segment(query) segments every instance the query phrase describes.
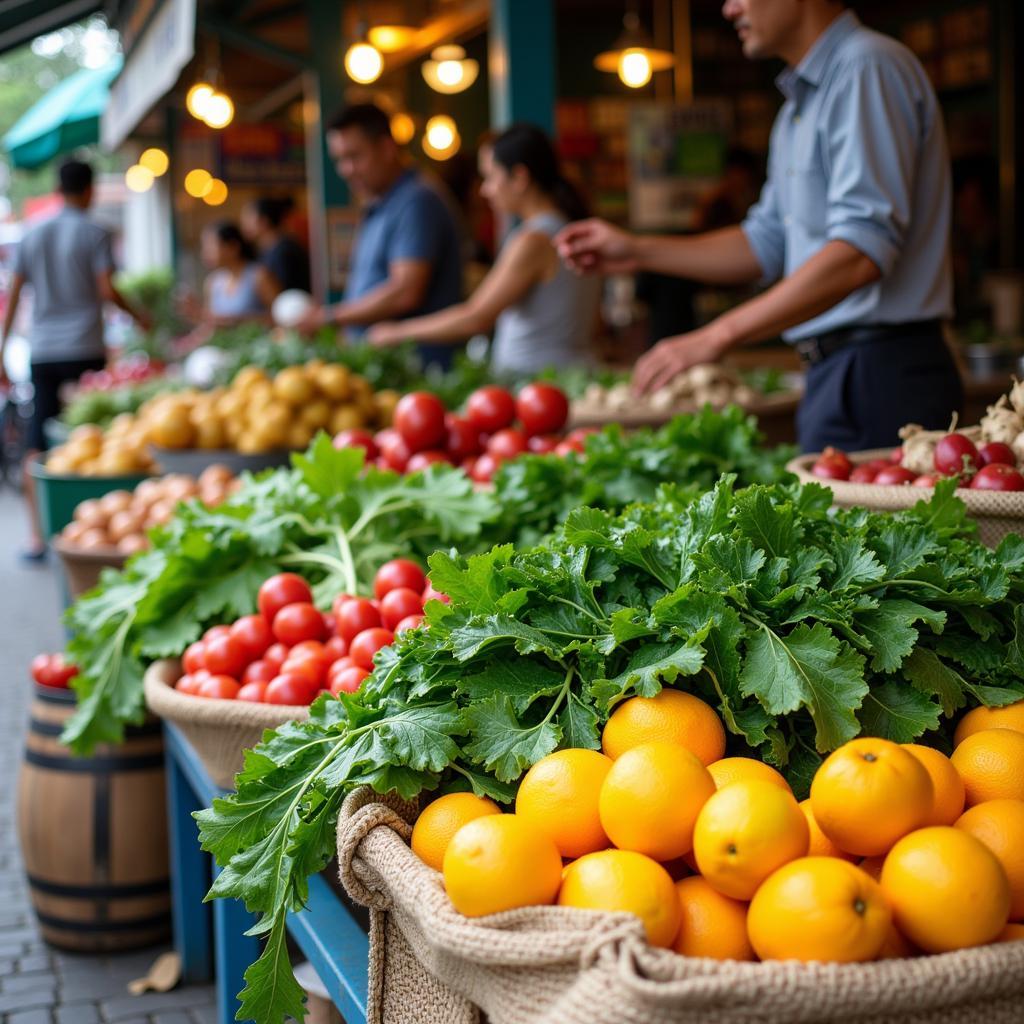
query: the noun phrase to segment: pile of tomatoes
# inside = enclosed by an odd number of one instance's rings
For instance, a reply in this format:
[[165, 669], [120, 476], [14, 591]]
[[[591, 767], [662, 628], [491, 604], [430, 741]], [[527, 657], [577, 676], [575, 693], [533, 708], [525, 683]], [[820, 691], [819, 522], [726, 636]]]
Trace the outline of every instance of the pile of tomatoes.
[[129, 385], [138, 384], [164, 375], [166, 369], [163, 363], [143, 357], [129, 357], [116, 363], [111, 368], [94, 371], [87, 371], [81, 375], [76, 386], [77, 393], [105, 392]]
[[581, 452], [586, 431], [575, 431], [566, 436], [561, 435], [569, 416], [569, 400], [559, 388], [539, 381], [526, 385], [515, 395], [500, 386], [484, 386], [471, 394], [461, 415], [447, 410], [440, 398], [429, 392], [415, 392], [405, 395], [396, 406], [392, 427], [373, 434], [362, 430], [345, 430], [333, 438], [336, 448], [359, 446], [365, 450], [369, 462], [400, 473], [420, 471], [435, 463], [461, 465], [476, 482], [489, 482], [501, 463], [526, 453], [558, 453]]
[[382, 565], [375, 577], [373, 599], [341, 594], [334, 600], [331, 612], [323, 613], [314, 605], [311, 589], [303, 577], [290, 573], [280, 573], [263, 582], [258, 594], [258, 613], [241, 617], [234, 624], [214, 626], [186, 649], [183, 658], [184, 674], [175, 685], [179, 692], [202, 697], [296, 706], [309, 705], [322, 691], [355, 693], [371, 670], [377, 651], [393, 643], [398, 634], [422, 625], [424, 604], [431, 599], [448, 600], [432, 588], [421, 568], [412, 561], [397, 558]]
[[826, 448], [812, 466], [811, 472], [818, 478], [883, 485], [907, 485], [933, 488], [940, 478], [957, 477], [961, 486], [976, 490], [1005, 491], [1024, 491], [1024, 476], [1017, 467], [1017, 458], [1009, 446], [1000, 442], [986, 442], [977, 446], [965, 435], [953, 432], [939, 439], [934, 452], [934, 473], [917, 474], [901, 464], [903, 455], [902, 449], [896, 448], [888, 459], [875, 459], [855, 465], [846, 454], [834, 448]]
[[71, 681], [78, 673], [78, 667], [67, 661], [62, 653], [50, 654], [43, 653], [33, 658], [31, 664], [31, 673], [35, 682], [44, 686], [66, 689], [70, 686]]

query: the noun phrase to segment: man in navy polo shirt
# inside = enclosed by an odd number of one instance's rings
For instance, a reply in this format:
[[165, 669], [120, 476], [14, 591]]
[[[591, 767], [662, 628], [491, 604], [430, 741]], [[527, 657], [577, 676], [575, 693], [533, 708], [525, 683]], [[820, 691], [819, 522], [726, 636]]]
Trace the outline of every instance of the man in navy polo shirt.
[[[392, 137], [388, 115], [371, 103], [348, 106], [330, 122], [327, 132], [328, 148], [338, 171], [364, 209], [357, 235], [344, 299], [340, 304], [314, 311], [306, 327], [334, 324], [356, 333], [379, 321], [399, 320], [441, 310], [462, 300], [462, 262], [458, 225], [442, 198], [403, 159], [401, 149]], [[452, 357], [452, 346], [420, 345], [423, 361], [447, 367]]]

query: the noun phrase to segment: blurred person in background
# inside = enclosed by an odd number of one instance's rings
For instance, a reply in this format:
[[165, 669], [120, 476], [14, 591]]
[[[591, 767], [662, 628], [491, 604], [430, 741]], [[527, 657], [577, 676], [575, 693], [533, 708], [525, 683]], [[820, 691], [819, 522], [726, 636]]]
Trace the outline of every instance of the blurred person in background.
[[[363, 209], [355, 241], [346, 290], [342, 303], [312, 310], [302, 325], [307, 331], [331, 324], [357, 335], [373, 324], [432, 313], [458, 302], [462, 295], [462, 262], [460, 230], [447, 204], [404, 159], [401, 149], [392, 136], [388, 114], [372, 104], [357, 104], [344, 109], [327, 126], [327, 144], [339, 176], [344, 179]], [[448, 368], [452, 354], [450, 346], [422, 344], [418, 349], [425, 363]]]
[[199, 319], [207, 326], [229, 326], [246, 321], [267, 320], [269, 308], [279, 291], [278, 282], [263, 263], [257, 262], [255, 251], [234, 223], [224, 221], [203, 228], [201, 239], [201, 258], [209, 271], [204, 285], [205, 303]]
[[[26, 449], [29, 457], [47, 449], [43, 423], [59, 414], [61, 385], [76, 381], [85, 371], [102, 369], [106, 361], [103, 315], [104, 302], [111, 302], [132, 316], [144, 331], [151, 325], [148, 315], [131, 307], [113, 284], [114, 264], [111, 233], [87, 215], [93, 199], [93, 171], [89, 164], [71, 160], [59, 168], [58, 187], [63, 200], [62, 210], [53, 217], [28, 231], [18, 246], [0, 340], [0, 387], [10, 387], [3, 361], [24, 285], [31, 287], [33, 298], [32, 319], [29, 337], [33, 409]], [[26, 472], [23, 478], [30, 517], [30, 547], [22, 554], [26, 560], [42, 561], [47, 549], [40, 531], [31, 476]]]
[[370, 342], [381, 347], [412, 340], [453, 345], [478, 334], [494, 331], [490, 368], [498, 376], [531, 375], [551, 366], [585, 365], [591, 361], [601, 282], [573, 275], [559, 259], [551, 240], [568, 224], [589, 215], [579, 192], [563, 176], [553, 144], [541, 129], [529, 124], [516, 124], [480, 148], [481, 195], [490, 203], [497, 217], [514, 218], [519, 222], [506, 238], [493, 268], [467, 300], [435, 313], [398, 322], [381, 323], [369, 330]]
[[288, 198], [261, 197], [246, 204], [242, 211], [241, 228], [246, 239], [256, 247], [261, 265], [268, 275], [269, 286], [273, 291], [270, 302], [282, 291], [293, 290], [310, 291], [310, 272], [309, 257], [305, 248], [283, 228], [285, 221], [294, 208], [294, 202]]

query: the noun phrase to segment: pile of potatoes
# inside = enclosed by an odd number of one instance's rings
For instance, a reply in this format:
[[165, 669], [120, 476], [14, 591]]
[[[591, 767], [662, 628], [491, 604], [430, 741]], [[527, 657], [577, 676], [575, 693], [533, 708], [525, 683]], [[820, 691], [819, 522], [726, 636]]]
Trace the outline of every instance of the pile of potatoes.
[[134, 491], [114, 490], [100, 498], [85, 500], [76, 507], [72, 520], [59, 535], [69, 545], [82, 550], [101, 552], [116, 551], [127, 556], [148, 548], [149, 542], [146, 534], [149, 529], [168, 522], [180, 502], [197, 498], [211, 508], [219, 505], [240, 486], [241, 481], [226, 466], [214, 464], [206, 468], [197, 480], [181, 473], [143, 481]]
[[116, 418], [105, 433], [99, 426], [88, 424], [77, 427], [70, 434], [67, 441], [50, 452], [44, 464], [50, 473], [88, 476], [116, 476], [151, 473], [156, 470], [156, 464], [149, 450], [147, 438], [135, 428], [134, 417], [126, 414]]
[[272, 377], [257, 367], [244, 367], [228, 387], [205, 391], [185, 391], [161, 395], [144, 404], [137, 417], [139, 428], [150, 444], [169, 449], [231, 449], [244, 454], [258, 454], [280, 449], [305, 449], [319, 429], [334, 434], [353, 428], [378, 429], [389, 425], [400, 394], [387, 389], [375, 393], [367, 380], [342, 366], [314, 360], [303, 365], [287, 367]]

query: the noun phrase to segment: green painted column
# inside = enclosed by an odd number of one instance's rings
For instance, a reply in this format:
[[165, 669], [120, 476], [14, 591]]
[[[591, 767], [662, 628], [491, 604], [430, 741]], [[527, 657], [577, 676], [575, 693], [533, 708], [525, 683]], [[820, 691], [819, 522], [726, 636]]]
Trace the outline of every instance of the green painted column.
[[489, 66], [492, 127], [499, 129], [517, 121], [527, 121], [537, 124], [553, 135], [556, 91], [556, 65], [554, 0], [492, 0], [489, 33]]
[[341, 265], [342, 242], [347, 233], [343, 227], [352, 221], [348, 190], [343, 180], [337, 175], [327, 149], [324, 126], [343, 105], [346, 81], [342, 65], [345, 42], [342, 33], [342, 4], [335, 0], [306, 0], [312, 70], [305, 75], [306, 99], [312, 101], [309, 108], [319, 113], [306, 122], [306, 156], [312, 253], [313, 286], [318, 298], [333, 302], [340, 298], [338, 275]]

